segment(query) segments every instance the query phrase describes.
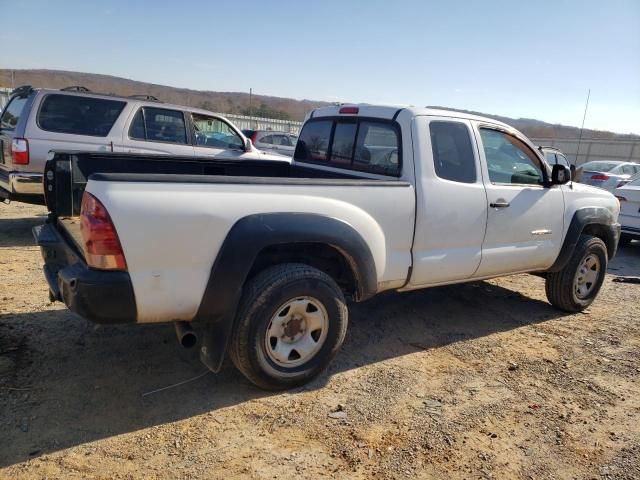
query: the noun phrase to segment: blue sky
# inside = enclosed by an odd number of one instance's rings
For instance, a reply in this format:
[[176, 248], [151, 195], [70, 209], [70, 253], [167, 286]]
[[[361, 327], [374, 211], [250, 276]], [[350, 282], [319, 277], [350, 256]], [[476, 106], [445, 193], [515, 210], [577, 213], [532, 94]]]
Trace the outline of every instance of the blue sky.
[[321, 100], [422, 105], [442, 105], [516, 117], [526, 117], [570, 125], [580, 125], [587, 91], [591, 87], [591, 99], [585, 127], [640, 134], [640, 0], [574, 1], [554, 0], [522, 1], [466, 0], [433, 1], [373, 0], [351, 1], [182, 1], [74, 1], [0, 0], [3, 18], [24, 20], [2, 23], [0, 68], [47, 68], [102, 73], [161, 84], [219, 91], [248, 91], [250, 87], [258, 94]]

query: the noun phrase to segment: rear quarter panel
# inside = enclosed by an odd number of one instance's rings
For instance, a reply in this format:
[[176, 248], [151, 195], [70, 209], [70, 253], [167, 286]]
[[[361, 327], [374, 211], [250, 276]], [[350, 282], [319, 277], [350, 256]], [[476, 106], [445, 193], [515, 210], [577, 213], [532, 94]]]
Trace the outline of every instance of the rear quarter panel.
[[136, 298], [139, 322], [157, 322], [194, 319], [218, 251], [234, 223], [245, 216], [258, 213], [291, 212], [320, 214], [345, 221], [360, 233], [369, 246], [375, 262], [379, 289], [399, 287], [406, 281], [408, 268], [411, 264], [411, 250], [416, 197], [413, 187], [406, 184], [402, 187], [320, 185], [197, 184], [130, 182], [102, 182], [90, 181], [86, 190], [97, 196], [110, 213], [123, 247]]

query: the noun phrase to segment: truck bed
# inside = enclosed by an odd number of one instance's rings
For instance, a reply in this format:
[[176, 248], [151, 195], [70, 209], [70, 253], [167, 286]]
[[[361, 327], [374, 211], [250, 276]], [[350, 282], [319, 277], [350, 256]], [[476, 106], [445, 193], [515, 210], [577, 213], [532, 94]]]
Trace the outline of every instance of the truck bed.
[[79, 216], [82, 196], [89, 177], [94, 174], [101, 173], [135, 174], [140, 178], [155, 178], [159, 175], [171, 176], [182, 178], [189, 176], [201, 178], [205, 176], [210, 177], [304, 178], [345, 179], [359, 179], [357, 175], [325, 171], [298, 165], [293, 165], [286, 161], [228, 160], [160, 155], [149, 155], [103, 152], [56, 152], [54, 156], [45, 166], [45, 199], [50, 212], [56, 218]]

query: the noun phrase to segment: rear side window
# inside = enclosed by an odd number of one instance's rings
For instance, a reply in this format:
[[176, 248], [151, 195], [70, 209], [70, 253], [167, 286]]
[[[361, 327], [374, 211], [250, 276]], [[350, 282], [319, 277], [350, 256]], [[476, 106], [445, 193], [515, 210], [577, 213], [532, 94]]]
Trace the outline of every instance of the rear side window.
[[88, 97], [57, 94], [50, 94], [45, 97], [38, 113], [37, 122], [41, 129], [52, 132], [91, 136], [106, 137], [125, 106], [127, 102], [114, 100]]
[[435, 171], [437, 176], [444, 179], [462, 183], [476, 183], [476, 164], [468, 128], [463, 123], [444, 121], [435, 121], [430, 123], [430, 133]]
[[6, 107], [2, 114], [0, 118], [0, 124], [1, 128], [11, 130], [15, 129], [19, 120], [23, 110], [28, 98], [26, 97], [19, 97], [15, 96], [9, 103]]
[[179, 111], [150, 107], [143, 107], [136, 114], [129, 130], [129, 137], [133, 139], [170, 143], [183, 144], [187, 144], [187, 137], [184, 117], [183, 113]]
[[261, 143], [269, 144], [273, 144], [273, 137], [270, 135], [266, 135], [268, 136], [261, 137], [258, 141]]
[[306, 123], [298, 139], [294, 158], [298, 161], [303, 161], [323, 164], [334, 167], [384, 175], [400, 176], [400, 157], [399, 153], [400, 139], [398, 131], [394, 124], [389, 122], [370, 120], [355, 119], [323, 120], [310, 121]]

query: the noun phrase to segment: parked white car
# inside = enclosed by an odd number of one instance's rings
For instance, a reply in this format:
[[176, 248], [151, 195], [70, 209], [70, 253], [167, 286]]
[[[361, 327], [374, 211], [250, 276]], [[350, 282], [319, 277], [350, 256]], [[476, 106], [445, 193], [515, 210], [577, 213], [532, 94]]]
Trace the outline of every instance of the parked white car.
[[298, 137], [298, 136], [287, 132], [267, 130], [243, 130], [243, 133], [252, 140], [253, 144], [260, 150], [283, 155], [290, 157], [293, 157]]
[[[570, 170], [563, 164], [548, 165], [540, 151], [519, 131], [492, 119], [444, 110], [360, 105], [320, 107], [311, 113], [303, 126], [292, 164], [260, 171], [264, 166], [234, 161], [226, 175], [158, 175], [154, 163], [136, 173], [99, 173], [106, 162], [86, 154], [60, 154], [47, 164], [45, 183], [50, 214], [47, 225], [36, 230], [53, 299], [62, 300], [71, 310], [98, 322], [196, 322], [205, 334], [200, 350], [202, 362], [217, 372], [226, 352], [246, 378], [263, 388], [278, 389], [300, 385], [321, 372], [342, 345], [348, 324], [347, 297], [356, 303], [388, 290], [406, 291], [527, 272], [544, 276], [548, 301], [565, 312], [579, 312], [593, 303], [605, 278], [608, 260], [616, 253], [620, 230], [618, 201], [607, 191], [570, 182]], [[64, 218], [81, 202], [80, 231], [67, 228]], [[76, 180], [77, 165], [83, 166], [83, 175]], [[173, 167], [169, 158], [163, 168]]]
[[588, 162], [578, 167], [575, 174], [575, 181], [598, 187], [612, 192], [618, 187], [622, 185], [632, 177], [640, 173], [640, 165], [632, 162], [601, 160], [603, 161], [594, 161]]
[[615, 195], [618, 199], [621, 206], [619, 220], [621, 224], [621, 231], [620, 246], [627, 246], [633, 239], [640, 240], [640, 174], [631, 179], [627, 184], [615, 190]]

